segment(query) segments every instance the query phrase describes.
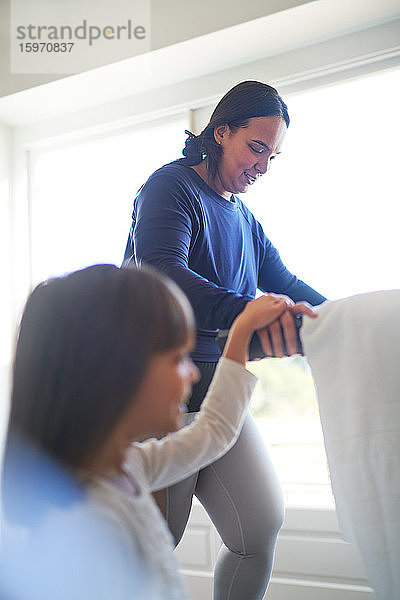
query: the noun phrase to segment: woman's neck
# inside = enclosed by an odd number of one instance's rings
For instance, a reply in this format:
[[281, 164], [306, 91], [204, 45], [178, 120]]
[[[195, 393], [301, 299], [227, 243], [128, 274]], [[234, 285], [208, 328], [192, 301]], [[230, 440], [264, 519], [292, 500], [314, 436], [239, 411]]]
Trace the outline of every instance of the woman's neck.
[[223, 197], [227, 200], [231, 200], [232, 194], [224, 189], [218, 177], [210, 179], [207, 171], [206, 160], [204, 160], [197, 165], [191, 167], [207, 184], [210, 187], [218, 194]]

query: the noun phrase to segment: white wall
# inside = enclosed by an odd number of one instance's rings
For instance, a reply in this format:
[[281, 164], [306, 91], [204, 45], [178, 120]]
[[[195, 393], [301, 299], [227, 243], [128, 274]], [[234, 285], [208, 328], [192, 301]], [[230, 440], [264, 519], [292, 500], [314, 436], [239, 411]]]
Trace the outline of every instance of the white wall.
[[11, 163], [12, 129], [0, 123], [0, 263], [1, 267], [0, 328], [0, 449], [4, 436], [8, 410], [9, 368], [13, 332], [11, 327], [12, 319], [12, 303], [11, 250], [11, 180], [12, 172]]
[[237, 2], [230, 0], [204, 0], [200, 2], [196, 0], [151, 0], [151, 27], [152, 51], [157, 49], [191, 39], [280, 12], [305, 4], [314, 0], [251, 0], [247, 2]]

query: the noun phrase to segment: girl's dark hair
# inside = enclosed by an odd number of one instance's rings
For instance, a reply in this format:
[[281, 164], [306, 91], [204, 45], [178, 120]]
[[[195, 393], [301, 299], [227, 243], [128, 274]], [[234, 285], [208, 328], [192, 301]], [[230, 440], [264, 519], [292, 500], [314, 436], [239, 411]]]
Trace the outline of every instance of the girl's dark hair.
[[186, 343], [194, 330], [194, 321], [189, 302], [173, 283], [149, 268], [118, 268], [112, 265], [96, 265], [62, 277], [53, 279], [39, 285], [29, 297], [21, 321], [14, 364], [9, 432], [19, 433], [69, 467], [76, 468], [98, 448], [122, 416], [142, 381], [149, 362], [154, 354], [172, 349]]
[[190, 166], [198, 164], [206, 157], [207, 171], [209, 176], [212, 180], [218, 172], [218, 166], [222, 153], [222, 147], [215, 142], [214, 133], [215, 128], [226, 123], [234, 133], [239, 127], [247, 127], [251, 118], [258, 117], [280, 116], [284, 119], [287, 127], [290, 121], [286, 104], [278, 93], [276, 89], [264, 83], [256, 81], [244, 81], [230, 89], [219, 102], [213, 112], [209, 122], [203, 131], [197, 136], [188, 131], [184, 131], [188, 135], [183, 152], [185, 159], [180, 159]]

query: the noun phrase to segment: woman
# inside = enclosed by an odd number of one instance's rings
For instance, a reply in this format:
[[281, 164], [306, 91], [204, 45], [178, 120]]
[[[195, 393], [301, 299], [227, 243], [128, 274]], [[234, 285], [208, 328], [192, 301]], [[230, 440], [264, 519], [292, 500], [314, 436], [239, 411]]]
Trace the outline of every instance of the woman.
[[[198, 137], [189, 133], [183, 153], [184, 158], [164, 166], [150, 176], [135, 198], [132, 223], [124, 260], [154, 265], [167, 274], [184, 290], [194, 310], [197, 328], [197, 341], [192, 357], [202, 376], [189, 402], [189, 422], [199, 409], [213, 375], [220, 354], [215, 338], [219, 329], [228, 329], [234, 320], [254, 297], [257, 289], [287, 295], [293, 302], [306, 301], [313, 305], [322, 303], [325, 298], [289, 272], [283, 264], [277, 251], [265, 235], [261, 226], [236, 194], [243, 193], [268, 171], [270, 163], [280, 152], [289, 122], [287, 107], [275, 89], [258, 81], [245, 81], [232, 88], [217, 105], [206, 127]], [[283, 501], [277, 478], [257, 429], [249, 415], [235, 446], [220, 460], [183, 482], [166, 490], [166, 517], [177, 544], [183, 534], [190, 511], [193, 493], [197, 496], [207, 510], [224, 542], [217, 560], [214, 583], [214, 600], [257, 600], [263, 598], [271, 573], [276, 537], [283, 520]], [[281, 319], [260, 334], [267, 355], [283, 355], [281, 326], [284, 332], [289, 353], [295, 353], [297, 348], [292, 317], [286, 310]]]
[[[235, 321], [212, 388], [195, 424], [159, 441], [132, 442], [178, 430], [184, 403], [198, 374], [188, 355], [194, 342], [193, 316], [189, 303], [176, 285], [150, 270], [122, 269], [108, 265], [97, 265], [39, 285], [29, 298], [23, 315], [17, 344], [2, 491], [0, 585], [2, 596], [19, 600], [81, 599], [150, 600], [183, 600], [185, 596], [173, 556], [169, 533], [150, 492], [183, 479], [223, 454], [238, 435], [256, 378], [244, 368], [251, 333], [280, 316], [287, 306], [284, 299], [266, 295], [250, 303]], [[313, 315], [311, 309], [299, 305], [291, 310]]]

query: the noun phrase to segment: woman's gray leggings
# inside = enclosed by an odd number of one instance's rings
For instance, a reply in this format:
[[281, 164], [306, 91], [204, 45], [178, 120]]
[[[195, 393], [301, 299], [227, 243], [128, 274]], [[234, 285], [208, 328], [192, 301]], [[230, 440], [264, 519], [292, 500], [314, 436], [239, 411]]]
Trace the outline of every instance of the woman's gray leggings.
[[189, 516], [193, 495], [197, 496], [209, 515], [223, 541], [216, 563], [214, 582], [214, 600], [262, 600], [268, 585], [272, 568], [276, 538], [284, 518], [284, 507], [281, 489], [273, 466], [257, 427], [248, 413], [241, 433], [235, 445], [220, 459], [194, 475], [168, 489], [166, 495], [166, 519], [177, 544], [183, 535]]

